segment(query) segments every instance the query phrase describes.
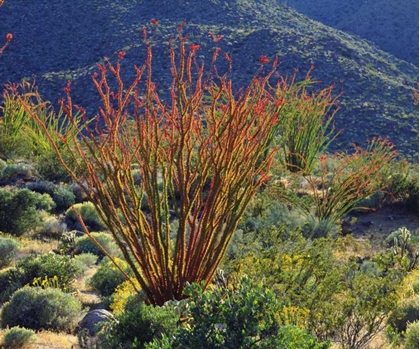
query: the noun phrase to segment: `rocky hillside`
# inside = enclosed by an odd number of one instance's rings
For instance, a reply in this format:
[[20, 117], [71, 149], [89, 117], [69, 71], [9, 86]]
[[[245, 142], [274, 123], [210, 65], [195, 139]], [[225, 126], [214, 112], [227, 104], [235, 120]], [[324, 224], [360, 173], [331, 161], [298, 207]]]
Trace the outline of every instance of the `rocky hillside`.
[[[266, 55], [271, 61], [277, 54], [282, 62], [279, 69], [282, 75], [292, 75], [297, 68], [302, 76], [314, 65], [313, 77], [320, 81], [319, 87], [336, 84], [336, 93], [344, 93], [340, 99], [342, 106], [336, 117], [336, 127], [345, 129], [334, 144], [335, 149], [347, 149], [352, 142], [364, 144], [367, 139], [377, 136], [389, 136], [403, 154], [416, 161], [418, 154], [418, 110], [413, 101], [413, 89], [417, 87], [418, 68], [383, 51], [358, 37], [336, 30], [312, 20], [275, 0], [203, 0], [199, 1], [169, 0], [154, 1], [148, 0], [94, 0], [90, 1], [40, 0], [35, 2], [7, 1], [0, 9], [0, 33], [13, 32], [14, 40], [0, 58], [0, 84], [21, 79], [35, 77], [40, 90], [47, 100], [56, 101], [67, 81], [72, 79], [72, 93], [76, 102], [93, 111], [99, 102], [90, 79], [96, 66], [105, 56], [115, 60], [117, 51], [126, 50], [123, 68], [127, 79], [132, 71], [131, 65], [144, 63], [143, 26], [145, 25], [154, 44], [154, 76], [164, 94], [167, 89], [170, 76], [167, 43], [180, 23], [186, 19], [184, 33], [189, 35], [190, 41], [201, 45], [200, 55], [204, 60], [208, 60], [217, 44], [232, 56], [234, 70], [233, 77], [237, 87], [247, 83], [260, 65], [259, 56]], [[222, 36], [222, 40], [215, 44], [209, 35], [210, 31]], [[158, 27], [151, 24], [152, 17], [159, 21]]]
[[349, 1], [327, 0], [310, 1], [308, 0], [277, 0], [282, 4], [286, 4], [309, 17], [331, 27], [357, 35], [372, 42], [381, 49], [399, 58], [407, 61], [418, 66], [419, 62], [419, 2], [416, 0], [405, 0], [401, 1], [389, 0], [357, 0]]

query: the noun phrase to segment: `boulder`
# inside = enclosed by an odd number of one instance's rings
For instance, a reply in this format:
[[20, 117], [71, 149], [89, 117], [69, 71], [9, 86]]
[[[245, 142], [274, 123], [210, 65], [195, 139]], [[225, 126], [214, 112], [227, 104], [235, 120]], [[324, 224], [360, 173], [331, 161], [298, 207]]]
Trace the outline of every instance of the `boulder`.
[[103, 322], [109, 320], [117, 321], [113, 315], [108, 311], [104, 309], [96, 309], [88, 312], [84, 317], [79, 323], [79, 330], [86, 329], [89, 331], [89, 335], [94, 337], [97, 333], [96, 329], [96, 325], [101, 322]]

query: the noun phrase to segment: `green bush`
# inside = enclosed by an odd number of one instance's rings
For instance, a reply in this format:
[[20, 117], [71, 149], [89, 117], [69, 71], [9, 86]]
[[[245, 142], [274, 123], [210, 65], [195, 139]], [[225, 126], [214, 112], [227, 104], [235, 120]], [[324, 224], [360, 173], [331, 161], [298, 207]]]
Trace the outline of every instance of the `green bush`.
[[0, 302], [6, 302], [14, 292], [25, 285], [31, 286], [36, 278], [44, 279], [46, 277], [50, 279], [56, 278], [60, 289], [68, 291], [73, 289], [72, 284], [76, 276], [81, 274], [83, 270], [83, 266], [75, 260], [67, 256], [57, 255], [52, 253], [48, 253], [40, 256], [30, 255], [18, 262], [14, 268], [10, 268], [5, 271], [0, 273], [0, 285], [3, 285], [0, 289]]
[[73, 192], [68, 185], [61, 183], [57, 185], [50, 181], [45, 180], [41, 180], [36, 182], [33, 182], [27, 185], [27, 188], [35, 192], [42, 194], [47, 194], [51, 196], [55, 204], [57, 209], [67, 209], [75, 203], [75, 196]]
[[7, 162], [1, 159], [0, 160], [0, 174], [2, 170], [6, 167], [7, 167]]
[[80, 214], [85, 224], [94, 227], [102, 227], [102, 223], [100, 218], [92, 202], [84, 202], [76, 204], [69, 208], [66, 212], [66, 216], [76, 222], [78, 218], [75, 210]]
[[388, 320], [388, 324], [397, 330], [400, 334], [406, 331], [408, 324], [419, 320], [419, 302], [417, 298], [413, 298], [409, 299], [403, 301], [392, 313]]
[[48, 253], [43, 255], [35, 257], [33, 254], [29, 256], [18, 263], [17, 267], [24, 270], [25, 280], [28, 283], [32, 283], [35, 278], [42, 278], [46, 277], [50, 278], [57, 277], [61, 289], [67, 291], [72, 290], [72, 284], [76, 276], [80, 275], [83, 271], [81, 265], [74, 259], [69, 256], [59, 255], [52, 253]]
[[56, 216], [48, 215], [47, 217], [42, 220], [42, 226], [39, 231], [40, 235], [47, 236], [50, 238], [60, 239], [63, 233], [67, 232], [67, 227], [66, 223], [61, 220]]
[[18, 349], [23, 348], [28, 345], [29, 345], [36, 340], [36, 336], [34, 331], [29, 329], [18, 327], [20, 326], [16, 326], [9, 329], [5, 330], [4, 335], [4, 345], [6, 349]]
[[117, 317], [118, 323], [112, 322], [106, 323], [98, 335], [98, 341], [96, 344], [96, 349], [119, 349], [124, 348], [137, 349], [141, 349], [145, 348], [145, 344], [155, 339], [158, 340], [168, 337], [172, 337], [176, 330], [179, 317], [177, 317], [173, 308], [169, 307], [148, 306], [141, 302], [138, 303], [128, 311], [123, 313]]
[[254, 285], [250, 279], [243, 277], [235, 290], [224, 286], [217, 286], [203, 293], [203, 288], [195, 284], [186, 288], [186, 295], [190, 297], [190, 307], [191, 319], [186, 327], [181, 327], [174, 337], [172, 348], [223, 348], [227, 349], [250, 348], [305, 348], [318, 349], [330, 347], [328, 342], [321, 343], [312, 335], [305, 330], [294, 327], [282, 327], [277, 319], [278, 313], [281, 309], [281, 305], [273, 293], [261, 285]]
[[[96, 291], [103, 297], [107, 297], [112, 295], [117, 287], [127, 279], [124, 276], [108, 258], [104, 258], [101, 263], [95, 274], [88, 280], [88, 285]], [[122, 260], [115, 258], [118, 264], [124, 271], [128, 272], [128, 267], [126, 263]]]
[[69, 294], [64, 293], [60, 290], [55, 288], [25, 287], [16, 291], [8, 302], [3, 305], [1, 315], [1, 323], [3, 328], [15, 326], [21, 326], [36, 330], [46, 329], [47, 330], [64, 331], [73, 330], [77, 316], [81, 313], [81, 303]]
[[414, 213], [418, 212], [419, 206], [419, 187], [418, 164], [416, 169], [405, 160], [395, 161], [391, 162], [388, 167], [388, 181], [386, 191], [388, 194], [385, 198], [385, 203], [391, 203], [395, 202], [403, 204], [407, 210]]
[[405, 338], [404, 349], [418, 349], [419, 347], [419, 324], [418, 320], [408, 324], [407, 329], [405, 334]]
[[70, 176], [58, 159], [54, 151], [50, 151], [45, 153], [38, 156], [36, 160], [37, 164], [36, 165], [36, 169], [39, 174], [43, 178], [47, 180], [59, 182], [67, 182], [70, 180]]
[[75, 196], [72, 190], [67, 186], [63, 184], [60, 184], [54, 188], [53, 192], [51, 196], [55, 203], [57, 208], [63, 209], [67, 209], [73, 205], [75, 204]]
[[31, 229], [35, 229], [40, 226], [39, 210], [43, 210], [50, 211], [55, 205], [53, 201], [49, 195], [36, 193], [26, 189], [0, 189], [0, 231], [19, 236]]
[[[103, 252], [98, 247], [89, 236], [85, 235], [80, 237], [75, 238], [74, 243], [74, 247], [77, 252], [86, 253], [91, 253], [96, 255], [102, 257], [104, 256]], [[113, 238], [111, 235], [105, 232], [95, 232], [91, 233], [91, 234], [110, 255], [114, 257], [120, 255], [120, 251]]]
[[51, 196], [54, 190], [55, 186], [54, 182], [44, 180], [41, 180], [27, 184], [26, 188], [32, 191], [42, 194], [48, 194]]
[[26, 284], [31, 281], [26, 279], [25, 272], [20, 268], [14, 267], [0, 272], [0, 303], [3, 303], [9, 300], [12, 294], [18, 289], [22, 287]]
[[1, 171], [0, 178], [4, 180], [9, 180], [19, 178], [30, 178], [34, 177], [34, 170], [32, 166], [28, 164], [24, 163], [11, 163], [13, 164], [9, 164]]
[[7, 266], [12, 262], [15, 257], [20, 246], [20, 244], [13, 239], [0, 236], [0, 268]]
[[96, 264], [98, 260], [98, 256], [92, 253], [88, 252], [86, 253], [82, 253], [78, 255], [75, 256], [75, 259], [80, 263], [81, 263], [87, 267], [92, 267]]

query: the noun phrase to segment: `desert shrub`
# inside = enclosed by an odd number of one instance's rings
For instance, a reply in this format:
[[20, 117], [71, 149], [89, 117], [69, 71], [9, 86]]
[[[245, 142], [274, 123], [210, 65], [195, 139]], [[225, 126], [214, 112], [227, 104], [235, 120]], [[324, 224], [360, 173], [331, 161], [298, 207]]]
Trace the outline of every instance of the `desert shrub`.
[[249, 204], [242, 217], [238, 226], [238, 228], [246, 233], [249, 232], [258, 232], [275, 227], [279, 228], [283, 226], [287, 226], [289, 230], [295, 230], [298, 226], [302, 226], [306, 223], [296, 211], [291, 211], [286, 205], [281, 202], [268, 197], [265, 193], [259, 193]]
[[76, 260], [84, 265], [89, 268], [93, 266], [97, 263], [98, 259], [98, 256], [92, 253], [88, 252], [86, 253], [82, 253], [75, 256], [75, 258]]
[[61, 237], [63, 233], [67, 231], [67, 224], [55, 216], [48, 216], [42, 220], [42, 226], [40, 229], [40, 234], [47, 236], [51, 238], [59, 239]]
[[0, 176], [2, 180], [9, 180], [17, 178], [32, 178], [35, 174], [34, 170], [32, 166], [26, 163], [11, 163], [13, 164], [8, 164], [1, 172], [1, 176]]
[[0, 268], [7, 266], [12, 262], [15, 257], [20, 246], [18, 242], [11, 238], [8, 238], [0, 236]]
[[4, 345], [6, 349], [18, 349], [23, 348], [28, 345], [29, 345], [36, 340], [36, 336], [34, 331], [29, 329], [18, 327], [20, 326], [16, 326], [11, 328], [4, 331]]
[[408, 324], [407, 329], [405, 334], [405, 338], [404, 349], [418, 349], [419, 347], [419, 324], [418, 320]]
[[87, 186], [83, 184], [74, 183], [74, 182], [70, 184], [70, 188], [74, 194], [76, 203], [82, 203], [88, 200], [87, 194], [83, 188]]
[[0, 272], [0, 286], [1, 284], [0, 293], [0, 303], [3, 303], [9, 300], [12, 294], [18, 289], [22, 287], [27, 283], [31, 281], [26, 279], [24, 271], [20, 268], [13, 267], [6, 270]]
[[55, 203], [57, 208], [63, 209], [67, 209], [72, 206], [75, 202], [75, 195], [71, 189], [67, 186], [63, 184], [60, 184], [54, 188], [52, 195], [52, 199], [53, 199]]
[[61, 331], [71, 330], [74, 326], [76, 318], [81, 313], [81, 303], [69, 294], [64, 293], [60, 290], [55, 288], [25, 287], [16, 291], [8, 302], [3, 305], [1, 315], [1, 321], [2, 327], [22, 326], [30, 329], [39, 330], [43, 329]]
[[70, 177], [68, 173], [64, 168], [56, 157], [55, 152], [51, 151], [44, 154], [40, 154], [37, 158], [36, 169], [41, 177], [47, 180], [59, 182], [66, 182], [70, 180]]
[[[226, 260], [224, 267], [232, 280], [245, 273], [256, 283], [262, 282], [281, 298], [284, 306], [278, 314], [283, 325], [295, 325], [306, 328], [323, 340], [334, 338], [342, 344], [343, 348], [360, 348], [371, 340], [382, 328], [384, 322], [397, 306], [397, 291], [406, 272], [394, 263], [393, 255], [387, 252], [382, 255], [372, 257], [370, 262], [359, 263], [357, 258], [350, 258], [349, 251], [342, 250], [341, 245], [348, 244], [347, 240], [340, 238], [322, 238], [311, 241], [304, 239], [299, 232], [290, 233], [277, 228], [255, 234], [253, 239], [248, 239], [243, 246], [242, 251], [233, 261]], [[354, 342], [354, 347], [348, 345]]]
[[110, 308], [114, 314], [118, 315], [124, 312], [128, 303], [132, 298], [137, 296], [138, 294], [134, 286], [135, 284], [139, 290], [140, 286], [136, 279], [132, 278], [131, 280], [127, 280], [122, 283], [116, 287], [112, 299], [112, 303], [110, 304]]
[[41, 223], [39, 217], [39, 211], [44, 210], [49, 211], [54, 207], [54, 203], [49, 195], [36, 193], [26, 189], [0, 189], [0, 231], [12, 234], [17, 236], [21, 235], [30, 229], [36, 229]]
[[[101, 250], [89, 236], [85, 235], [80, 237], [76, 237], [74, 240], [74, 245], [75, 249], [79, 252], [86, 253], [91, 253], [101, 257], [105, 256]], [[119, 256], [120, 252], [118, 247], [114, 241], [112, 236], [105, 232], [94, 232], [90, 234], [100, 243], [100, 245], [112, 256]]]
[[72, 284], [76, 276], [81, 274], [83, 270], [82, 271], [81, 265], [69, 256], [59, 255], [52, 253], [48, 253], [40, 256], [31, 255], [21, 261], [17, 264], [18, 268], [22, 268], [24, 271], [26, 280], [31, 283], [34, 279], [39, 277], [43, 278], [46, 277], [50, 278], [57, 277], [61, 289], [67, 291], [72, 288]]
[[[104, 258], [101, 263], [95, 274], [88, 280], [88, 285], [96, 291], [103, 297], [107, 297], [112, 295], [117, 287], [118, 286], [123, 283], [126, 279], [125, 277], [117, 267], [107, 258]], [[128, 273], [128, 267], [126, 262], [120, 259], [116, 258], [116, 260], [120, 268], [121, 268]]]
[[42, 194], [49, 194], [52, 198], [55, 204], [57, 209], [67, 209], [75, 203], [75, 196], [73, 192], [70, 187], [62, 183], [58, 184], [58, 185], [50, 181], [46, 180], [42, 180], [35, 182], [33, 182], [27, 185], [27, 188], [35, 192]]
[[26, 186], [26, 188], [32, 191], [42, 194], [48, 194], [51, 196], [54, 190], [55, 185], [53, 182], [45, 180], [39, 180], [39, 181], [28, 183]]
[[398, 300], [396, 291], [401, 282], [401, 276], [398, 272], [390, 271], [379, 276], [372, 273], [365, 274], [356, 269], [354, 265], [350, 265], [346, 277], [346, 287], [342, 292], [331, 299], [332, 307], [331, 309], [332, 315], [336, 317], [335, 332], [335, 337], [343, 349], [353, 349], [364, 348], [383, 328], [386, 320], [397, 306]]
[[119, 348], [141, 349], [145, 348], [145, 344], [155, 339], [160, 339], [164, 336], [171, 337], [176, 331], [178, 319], [173, 308], [168, 306], [161, 307], [157, 306], [146, 306], [143, 302], [139, 302], [128, 311], [117, 316], [118, 323], [112, 322], [105, 324], [98, 336], [97, 349], [121, 349]]
[[[327, 338], [334, 329], [336, 318], [330, 314], [331, 297], [343, 288], [344, 271], [342, 266], [336, 262], [334, 256], [333, 239], [322, 238], [311, 241], [306, 240], [299, 231], [288, 231], [283, 228], [273, 229], [263, 230], [257, 234], [249, 234], [248, 238], [242, 243], [237, 243], [239, 252], [234, 260], [225, 260], [223, 267], [233, 282], [245, 274], [257, 284], [263, 282], [265, 286], [276, 294], [280, 295], [284, 306], [279, 314], [282, 324], [302, 326], [317, 334], [321, 338]], [[294, 315], [289, 314], [293, 308]]]
[[408, 323], [411, 323], [419, 320], [419, 303], [418, 298], [413, 298], [402, 301], [393, 311], [387, 322], [390, 325], [400, 333], [400, 334], [406, 331]]
[[7, 166], [7, 162], [2, 159], [0, 159], [0, 174], [2, 170]]
[[388, 183], [385, 191], [387, 195], [385, 196], [384, 201], [386, 203], [401, 203], [411, 212], [418, 212], [419, 206], [419, 188], [418, 165], [417, 168], [409, 164], [407, 160], [400, 160], [391, 162], [386, 169], [388, 173]]
[[85, 224], [94, 227], [102, 227], [102, 222], [97, 212], [93, 203], [89, 202], [84, 202], [76, 204], [69, 208], [66, 212], [66, 216], [76, 222], [78, 219], [77, 215], [75, 211], [77, 211], [81, 216]]
[[33, 285], [33, 283], [36, 278], [40, 278], [44, 279], [46, 277], [52, 279], [56, 277], [60, 288], [67, 291], [72, 289], [72, 284], [76, 276], [80, 274], [83, 270], [82, 265], [72, 259], [68, 256], [56, 255], [52, 253], [50, 253], [40, 256], [30, 255], [16, 263], [16, 267], [8, 269], [0, 274], [0, 285], [3, 285], [0, 289], [0, 302], [7, 301], [13, 293], [15, 291], [25, 285]]
[[[260, 284], [256, 286], [250, 279], [243, 277], [237, 287], [233, 288], [221, 285], [213, 287], [204, 293], [202, 286], [195, 284], [187, 287], [186, 293], [189, 297], [190, 312], [191, 316], [187, 326], [180, 327], [174, 337], [172, 344], [167, 348], [236, 348], [310, 348], [314, 349], [329, 348], [329, 342], [321, 343], [312, 335], [305, 330], [292, 326], [281, 326], [277, 318], [281, 305], [274, 294]], [[159, 348], [156, 339], [153, 346], [147, 348]], [[164, 342], [169, 340], [165, 337]]]

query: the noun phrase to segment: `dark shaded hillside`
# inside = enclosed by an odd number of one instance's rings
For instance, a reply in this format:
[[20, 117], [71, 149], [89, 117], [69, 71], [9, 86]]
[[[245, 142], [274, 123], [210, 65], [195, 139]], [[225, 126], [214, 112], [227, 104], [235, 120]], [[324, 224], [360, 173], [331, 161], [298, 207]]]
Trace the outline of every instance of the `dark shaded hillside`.
[[[62, 0], [29, 2], [21, 1], [6, 1], [0, 12], [0, 33], [12, 32], [15, 39], [0, 58], [0, 83], [35, 76], [41, 92], [49, 100], [56, 101], [67, 81], [72, 80], [72, 93], [76, 103], [94, 110], [98, 102], [90, 79], [97, 63], [105, 56], [115, 60], [117, 51], [126, 50], [124, 62], [125, 79], [130, 77], [132, 64], [141, 64], [144, 60], [144, 46], [142, 42], [142, 27], [146, 24], [151, 40], [156, 43], [154, 49], [154, 74], [161, 91], [166, 93], [170, 76], [167, 45], [169, 38], [175, 35], [177, 26], [184, 20], [188, 20], [183, 33], [188, 34], [191, 42], [201, 44], [200, 57], [208, 60], [216, 44], [211, 39], [209, 32], [223, 35], [220, 46], [233, 57], [233, 77], [237, 87], [247, 83], [260, 65], [259, 58], [263, 54], [272, 59], [278, 54], [281, 62], [280, 71], [283, 75], [292, 75], [296, 67], [303, 76], [311, 65], [315, 65], [314, 78], [321, 81], [320, 86], [336, 84], [337, 94], [343, 91], [342, 109], [337, 115], [337, 127], [346, 129], [335, 142], [335, 149], [345, 149], [353, 142], [364, 144], [367, 139], [376, 136], [389, 136], [404, 154], [416, 157], [418, 150], [418, 111], [413, 102], [413, 89], [416, 85], [418, 70], [415, 66], [395, 58], [364, 41], [311, 20], [289, 8], [283, 7], [274, 0], [225, 0], [183, 1], [179, 0], [149, 1], [118, 0], [114, 1], [87, 1], [75, 0], [71, 2]], [[152, 17], [159, 21], [157, 28], [150, 23]]]
[[418, 66], [419, 62], [419, 2], [415, 0], [393, 1], [395, 0], [358, 0], [348, 1], [326, 0], [311, 1], [305, 0], [278, 0], [280, 4], [286, 4], [303, 14], [328, 26], [354, 34], [371, 41], [376, 44], [379, 48], [399, 58], [407, 61]]

